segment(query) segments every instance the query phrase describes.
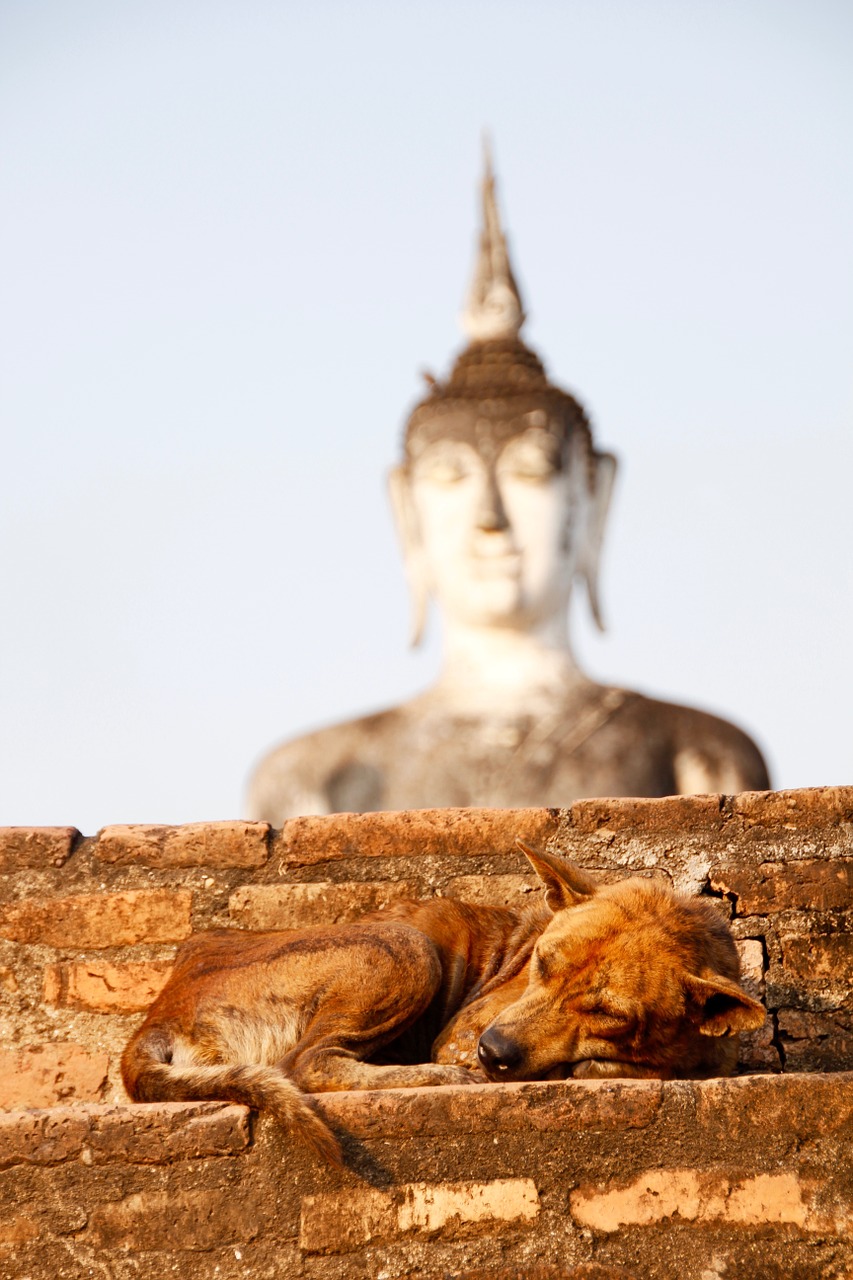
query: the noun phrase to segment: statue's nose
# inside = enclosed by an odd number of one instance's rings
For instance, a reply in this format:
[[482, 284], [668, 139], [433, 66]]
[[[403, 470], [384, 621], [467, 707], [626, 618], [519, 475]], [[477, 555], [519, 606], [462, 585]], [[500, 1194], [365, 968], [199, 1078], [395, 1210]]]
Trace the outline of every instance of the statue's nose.
[[497, 481], [493, 473], [488, 472], [478, 511], [477, 523], [479, 529], [488, 532], [499, 532], [509, 528], [509, 523], [503, 501]]
[[523, 1062], [523, 1054], [518, 1044], [496, 1029], [489, 1028], [481, 1035], [478, 1046], [478, 1057], [484, 1069], [491, 1075], [498, 1075], [516, 1070]]

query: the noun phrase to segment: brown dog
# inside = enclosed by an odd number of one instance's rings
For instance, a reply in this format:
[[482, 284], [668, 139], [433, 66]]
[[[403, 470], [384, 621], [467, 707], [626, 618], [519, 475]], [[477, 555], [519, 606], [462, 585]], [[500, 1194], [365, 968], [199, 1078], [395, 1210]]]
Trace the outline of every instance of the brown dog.
[[122, 1075], [129, 1095], [139, 1101], [224, 1099], [268, 1110], [310, 1146], [334, 1162], [341, 1160], [338, 1143], [305, 1094], [324, 1091], [535, 1079], [558, 1076], [705, 1076], [731, 1073], [737, 1058], [737, 1033], [761, 1026], [766, 1012], [740, 988], [738, 958], [726, 924], [709, 902], [678, 896], [658, 882], [637, 878], [604, 887], [562, 859], [522, 847], [546, 887], [545, 897], [521, 910], [480, 907], [444, 899], [397, 904], [353, 924], [260, 934], [220, 931], [198, 936], [181, 947], [172, 976], [123, 1054]]

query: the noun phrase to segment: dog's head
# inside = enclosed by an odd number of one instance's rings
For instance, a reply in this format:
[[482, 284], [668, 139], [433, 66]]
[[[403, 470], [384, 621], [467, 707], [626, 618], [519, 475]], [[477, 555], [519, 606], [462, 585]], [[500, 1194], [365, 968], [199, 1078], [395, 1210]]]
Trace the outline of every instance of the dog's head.
[[659, 882], [635, 878], [604, 887], [565, 860], [521, 846], [545, 886], [545, 900], [554, 915], [534, 945], [526, 992], [492, 1021], [480, 1038], [477, 1057], [489, 1077], [495, 1080], [531, 1080], [554, 1074], [587, 1074], [590, 1064], [605, 1064], [602, 1074], [685, 1075], [735, 1061], [734, 1042], [723, 1047], [719, 1039], [761, 1026], [766, 1012], [738, 986], [738, 958], [726, 924], [712, 906], [699, 899], [681, 897]]

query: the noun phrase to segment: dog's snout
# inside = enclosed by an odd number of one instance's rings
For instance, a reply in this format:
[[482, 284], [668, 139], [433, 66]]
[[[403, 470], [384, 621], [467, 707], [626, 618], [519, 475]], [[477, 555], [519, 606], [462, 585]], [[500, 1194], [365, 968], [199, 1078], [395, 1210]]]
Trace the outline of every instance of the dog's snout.
[[478, 1046], [478, 1057], [481, 1064], [488, 1074], [499, 1077], [503, 1074], [510, 1074], [522, 1064], [523, 1054], [518, 1044], [496, 1029], [489, 1028], [481, 1035]]

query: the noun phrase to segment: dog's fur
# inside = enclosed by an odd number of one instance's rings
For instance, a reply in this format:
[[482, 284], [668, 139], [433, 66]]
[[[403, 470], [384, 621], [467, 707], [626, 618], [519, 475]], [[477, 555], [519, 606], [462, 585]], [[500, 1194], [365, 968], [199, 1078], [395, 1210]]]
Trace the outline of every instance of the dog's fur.
[[737, 1059], [737, 1033], [760, 1026], [765, 1010], [738, 986], [739, 961], [725, 921], [707, 901], [677, 895], [657, 881], [636, 878], [603, 887], [562, 859], [522, 847], [545, 885], [545, 897], [520, 910], [476, 906], [444, 899], [396, 904], [352, 924], [252, 934], [221, 930], [195, 937], [180, 949], [173, 973], [122, 1057], [122, 1074], [128, 1093], [135, 1101], [225, 1099], [268, 1110], [312, 1148], [337, 1163], [341, 1149], [305, 1093], [339, 1090], [590, 1076], [692, 1077], [731, 1074]]

